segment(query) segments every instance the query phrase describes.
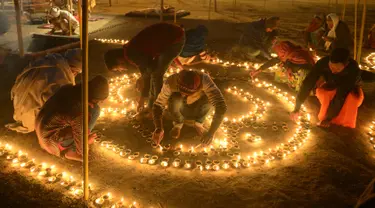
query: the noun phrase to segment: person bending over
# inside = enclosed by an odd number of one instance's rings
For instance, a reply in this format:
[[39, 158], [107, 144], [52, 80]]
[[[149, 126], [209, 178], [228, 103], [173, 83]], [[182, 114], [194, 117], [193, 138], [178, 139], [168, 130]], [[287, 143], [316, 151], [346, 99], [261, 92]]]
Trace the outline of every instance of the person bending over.
[[108, 51], [105, 55], [105, 62], [108, 69], [112, 71], [124, 71], [130, 69], [134, 69], [139, 70], [142, 76], [137, 82], [137, 86], [140, 86], [141, 95], [138, 101], [138, 112], [142, 111], [144, 107], [146, 97], [149, 97], [148, 108], [151, 111], [153, 104], [163, 85], [163, 77], [173, 60], [181, 69], [182, 67], [181, 63], [177, 59], [185, 43], [185, 34], [184, 29], [177, 25], [166, 23], [158, 23], [147, 27], [140, 32], [134, 37], [121, 49], [113, 49]]
[[301, 85], [308, 72], [313, 68], [315, 61], [311, 53], [300, 46], [294, 44], [288, 41], [280, 41], [273, 46], [273, 50], [275, 51], [278, 56], [268, 61], [262, 65], [259, 69], [251, 71], [250, 75], [253, 79], [257, 74], [281, 62], [281, 68], [285, 68], [286, 70], [275, 71], [275, 80], [288, 83], [289, 86], [293, 88], [297, 91], [299, 91]]
[[[174, 125], [170, 133], [172, 138], [179, 138], [181, 129], [183, 126], [185, 120], [194, 120], [197, 133], [202, 136], [202, 143], [207, 145], [211, 143], [215, 133], [219, 127], [224, 117], [227, 107], [223, 96], [220, 90], [208, 75], [204, 73], [196, 71], [190, 71], [184, 70], [177, 74], [174, 74], [167, 78], [163, 86], [162, 90], [154, 104], [153, 109], [153, 115], [155, 127], [155, 130], [153, 134], [153, 139], [155, 143], [159, 144], [164, 135], [163, 122], [162, 115], [166, 105], [173, 117]], [[204, 120], [213, 106], [215, 112], [210, 127], [207, 132], [203, 126]]]
[[75, 76], [82, 72], [82, 62], [81, 49], [69, 49], [63, 54], [49, 54], [44, 57], [30, 63], [29, 66], [24, 69], [22, 73], [18, 75], [11, 91], [11, 100], [13, 101], [14, 113], [13, 117], [16, 122], [15, 123], [7, 124], [6, 127], [12, 130], [22, 133], [28, 133], [34, 131], [35, 123], [35, 119], [44, 103], [62, 86], [68, 84], [75, 85]]
[[277, 29], [280, 23], [280, 17], [271, 17], [267, 19], [262, 19], [258, 21], [251, 22], [248, 26], [245, 31], [241, 36], [239, 42], [239, 49], [242, 54], [247, 58], [251, 59], [260, 56], [267, 59], [272, 59], [271, 55], [270, 50], [274, 41], [275, 41], [278, 34]]
[[196, 28], [190, 29], [186, 31], [186, 41], [181, 53], [179, 57], [180, 62], [184, 65], [188, 65], [194, 63], [196, 63], [202, 61], [210, 61], [211, 58], [208, 54], [206, 50], [206, 39], [208, 34], [208, 30], [206, 26], [202, 25], [198, 25]]
[[53, 26], [54, 26], [50, 32], [47, 34], [54, 34], [56, 30], [61, 30], [63, 35], [67, 35], [74, 34], [75, 30], [79, 27], [79, 23], [77, 19], [68, 11], [64, 10], [61, 10], [57, 7], [52, 7], [50, 10], [48, 16], [47, 14], [48, 19]]
[[316, 95], [321, 105], [318, 117], [319, 121], [318, 125], [324, 127], [328, 127], [333, 124], [351, 128], [355, 128], [358, 107], [362, 104], [364, 97], [363, 92], [359, 85], [361, 81], [361, 72], [357, 62], [350, 58], [350, 54], [349, 50], [341, 48], [337, 48], [332, 51], [330, 56], [320, 59], [304, 80], [297, 97], [294, 111], [291, 114], [291, 118], [295, 121], [298, 117], [300, 108], [312, 89], [316, 86]]
[[[63, 157], [71, 160], [82, 161], [82, 120], [83, 118], [81, 96], [81, 84], [76, 85], [67, 85], [63, 87], [45, 103], [37, 117], [35, 127], [40, 146], [49, 153], [56, 156]], [[97, 76], [89, 81], [89, 132], [93, 129], [97, 119], [100, 114], [100, 108], [98, 103], [105, 100], [109, 94], [109, 86], [107, 80], [101, 76]], [[92, 144], [97, 135], [89, 133], [89, 144]]]

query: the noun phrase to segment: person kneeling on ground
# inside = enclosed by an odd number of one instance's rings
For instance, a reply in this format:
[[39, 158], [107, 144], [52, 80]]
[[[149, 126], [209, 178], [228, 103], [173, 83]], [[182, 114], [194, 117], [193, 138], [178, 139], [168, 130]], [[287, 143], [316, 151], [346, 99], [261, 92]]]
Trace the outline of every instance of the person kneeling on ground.
[[320, 59], [304, 80], [297, 97], [294, 111], [291, 114], [291, 118], [295, 121], [298, 117], [300, 108], [312, 89], [316, 86], [316, 95], [321, 105], [318, 117], [320, 122], [317, 124], [323, 127], [328, 127], [333, 124], [351, 128], [355, 128], [358, 108], [362, 103], [364, 98], [363, 92], [359, 85], [361, 81], [361, 72], [357, 62], [350, 58], [350, 53], [347, 49], [337, 48], [332, 51], [331, 56]]
[[[252, 78], [261, 72], [281, 62], [282, 64], [280, 70], [275, 72], [275, 80], [288, 83], [289, 86], [293, 88], [297, 91], [299, 91], [301, 85], [307, 74], [313, 67], [315, 61], [311, 53], [300, 46], [294, 44], [288, 41], [282, 41], [277, 43], [273, 46], [273, 50], [279, 55], [265, 63], [257, 70], [253, 70], [250, 74]], [[286, 68], [285, 72], [282, 71], [282, 67]]]
[[280, 17], [271, 17], [267, 19], [262, 19], [258, 21], [252, 22], [249, 24], [245, 31], [241, 36], [239, 42], [239, 46], [235, 47], [234, 50], [235, 52], [237, 47], [240, 52], [248, 59], [252, 59], [258, 56], [262, 56], [264, 58], [269, 59], [273, 58], [271, 56], [270, 50], [278, 34], [277, 29], [280, 23]]
[[53, 29], [47, 34], [54, 34], [56, 30], [62, 30], [62, 35], [67, 35], [74, 34], [75, 30], [79, 27], [79, 23], [75, 17], [68, 11], [64, 10], [61, 10], [57, 7], [52, 7], [50, 10], [49, 14], [47, 16], [50, 23], [54, 26]]
[[[41, 147], [49, 153], [60, 157], [64, 157], [71, 160], [82, 161], [82, 122], [83, 116], [81, 98], [81, 84], [76, 85], [68, 85], [61, 87], [59, 91], [48, 100], [42, 108], [36, 119], [36, 133]], [[108, 81], [103, 76], [97, 76], [89, 81], [89, 131], [92, 130], [100, 113], [100, 108], [98, 103], [105, 100], [109, 94], [109, 88]], [[92, 144], [97, 135], [89, 132], [89, 144]]]
[[137, 82], [137, 86], [140, 86], [141, 95], [138, 101], [137, 111], [139, 112], [143, 111], [145, 101], [146, 97], [149, 97], [148, 106], [148, 110], [151, 111], [154, 101], [160, 92], [163, 84], [163, 77], [173, 60], [182, 70], [182, 65], [177, 59], [184, 45], [185, 39], [185, 33], [184, 29], [177, 25], [166, 23], [158, 23], [147, 27], [140, 32], [134, 37], [121, 49], [112, 49], [105, 53], [105, 62], [109, 71], [125, 71], [129, 69], [135, 69], [140, 71], [142, 76]]
[[204, 25], [200, 25], [196, 27], [197, 28], [187, 30], [186, 33], [186, 41], [181, 53], [180, 52], [179, 61], [184, 65], [188, 65], [193, 63], [197, 63], [201, 61], [210, 61], [211, 57], [208, 55], [206, 49], [205, 51], [206, 43], [205, 41], [208, 34], [208, 29]]
[[[174, 74], [167, 78], [163, 86], [162, 90], [154, 104], [153, 109], [153, 113], [155, 128], [153, 135], [153, 139], [158, 145], [163, 138], [164, 134], [162, 117], [165, 106], [168, 106], [168, 110], [172, 115], [174, 123], [174, 126], [171, 131], [171, 138], [179, 138], [181, 129], [183, 126], [185, 120], [195, 120], [195, 127], [199, 135], [202, 135], [202, 144], [210, 144], [224, 117], [227, 107], [223, 96], [220, 90], [208, 75], [204, 73], [196, 71], [190, 71], [184, 70], [177, 74]], [[203, 126], [204, 120], [208, 114], [212, 107], [213, 106], [215, 111], [210, 128], [207, 132]]]
[[353, 43], [353, 38], [351, 34], [350, 30], [348, 26], [345, 22], [341, 21], [337, 15], [333, 13], [327, 15], [326, 22], [329, 30], [326, 34], [326, 35], [322, 37], [325, 42], [324, 46], [326, 51], [331, 51], [335, 49], [336, 48], [344, 48], [348, 50], [351, 50], [354, 44]]
[[307, 28], [305, 29], [304, 34], [304, 40], [307, 47], [308, 48], [310, 48], [314, 50], [323, 48], [324, 42], [322, 38], [325, 32], [325, 15], [323, 14], [318, 14], [314, 16], [314, 17]]
[[13, 117], [16, 123], [7, 124], [6, 127], [12, 130], [22, 133], [28, 133], [34, 131], [35, 123], [35, 119], [43, 105], [61, 86], [68, 84], [75, 84], [75, 76], [82, 72], [82, 62], [81, 49], [70, 49], [65, 52], [65, 54], [49, 54], [42, 58], [30, 63], [28, 67], [24, 69], [22, 73], [18, 75], [14, 85], [13, 86], [11, 92], [11, 100], [13, 100], [14, 113]]

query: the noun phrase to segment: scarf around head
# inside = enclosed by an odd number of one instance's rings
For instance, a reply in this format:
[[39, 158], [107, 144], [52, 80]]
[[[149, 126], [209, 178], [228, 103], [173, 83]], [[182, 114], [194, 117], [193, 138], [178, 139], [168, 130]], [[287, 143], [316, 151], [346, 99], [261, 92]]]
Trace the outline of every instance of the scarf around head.
[[292, 43], [288, 41], [283, 41], [276, 43], [273, 48], [273, 49], [277, 54], [280, 61], [284, 62], [288, 61], [294, 64], [314, 64], [315, 62], [312, 56], [308, 51], [303, 49], [301, 46], [295, 45]]
[[178, 86], [180, 91], [184, 93], [191, 94], [195, 93], [196, 92], [200, 89], [201, 83], [201, 77], [199, 72], [193, 71], [184, 70], [180, 72], [178, 76]]
[[[330, 18], [331, 18], [332, 22], [333, 22], [333, 26], [330, 30], [327, 35], [327, 37], [334, 38], [336, 38], [336, 31], [335, 31], [339, 23], [339, 17], [334, 13], [330, 13], [332, 14], [327, 15], [327, 19]], [[328, 41], [326, 41], [325, 45], [325, 49], [328, 50], [332, 42]]]

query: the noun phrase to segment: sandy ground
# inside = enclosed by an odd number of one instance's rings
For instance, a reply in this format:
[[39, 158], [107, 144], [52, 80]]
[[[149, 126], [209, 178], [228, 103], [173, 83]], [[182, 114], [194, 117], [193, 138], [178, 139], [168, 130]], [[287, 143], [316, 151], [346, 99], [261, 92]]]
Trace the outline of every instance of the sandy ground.
[[[94, 145], [90, 158], [90, 175], [92, 183], [100, 185], [100, 189], [110, 191], [138, 201], [144, 207], [237, 207], [351, 207], [375, 174], [374, 152], [365, 133], [367, 125], [374, 117], [373, 103], [374, 99], [373, 93], [374, 85], [365, 85], [366, 101], [359, 111], [358, 128], [354, 130], [332, 127], [328, 130], [313, 127], [311, 140], [302, 148], [283, 161], [274, 161], [271, 165], [242, 170], [217, 173], [201, 173], [155, 167], [145, 167], [136, 162], [129, 162]], [[207, 22], [207, 12], [194, 2], [183, 2], [192, 8], [193, 15], [178, 21], [187, 28], [202, 24], [207, 25], [210, 31], [208, 43], [209, 47], [223, 55], [238, 38], [244, 22], [266, 16], [260, 1], [258, 5], [239, 2], [240, 8], [235, 18], [231, 17], [233, 12], [228, 8], [219, 7], [221, 13], [212, 15], [213, 20]], [[26, 176], [27, 183], [23, 177], [11, 170], [4, 168], [0, 177], [1, 182], [15, 185], [3, 186], [2, 190], [10, 189], [14, 195], [8, 194], [11, 199], [15, 196], [25, 202], [34, 198], [35, 207], [47, 207], [58, 206], [65, 207], [80, 206], [66, 197], [54, 192], [54, 188], [49, 186], [45, 189]], [[290, 6], [290, 2], [282, 2], [277, 6], [268, 1], [269, 9], [268, 15], [278, 15], [282, 17], [281, 36], [300, 43], [301, 37], [296, 31], [303, 29], [312, 16], [319, 8], [310, 9], [305, 4]], [[108, 139], [142, 153], [151, 152], [151, 148], [126, 123], [125, 119], [109, 120], [104, 119], [99, 122], [96, 129], [104, 134]], [[26, 150], [36, 158], [56, 165], [77, 175], [81, 175], [81, 164], [59, 159], [48, 154], [39, 148], [35, 134], [22, 135], [0, 128], [1, 140], [7, 140]], [[128, 39], [144, 27], [158, 21], [151, 19], [135, 19], [115, 17], [105, 26], [122, 24], [116, 27], [93, 34], [92, 38]], [[241, 86], [262, 99], [274, 103], [266, 113], [265, 122], [286, 121], [291, 129], [295, 126], [287, 117], [288, 110], [272, 96], [241, 81], [235, 80], [224, 81], [216, 80], [221, 89], [234, 85]], [[1, 78], [1, 92], [0, 100], [3, 104], [0, 110], [0, 126], [12, 121], [12, 106], [9, 93], [19, 67], [12, 64]], [[102, 60], [103, 52], [117, 46], [91, 41], [90, 46], [90, 76], [101, 74], [111, 77], [116, 75], [106, 71]], [[272, 147], [288, 138], [288, 133], [277, 133], [259, 129], [258, 132], [265, 140], [258, 146], [243, 144], [240, 150], [252, 151]], [[199, 65], [195, 67], [218, 71], [230, 78], [244, 79], [246, 72], [235, 68], [225, 68], [218, 66]], [[232, 95], [225, 93], [229, 107], [228, 116], [240, 115], [251, 107], [235, 100]], [[114, 8], [109, 8], [103, 4], [98, 7], [97, 12], [118, 13], [126, 6], [118, 5]], [[315, 98], [310, 98], [307, 107], [311, 110], [315, 124], [318, 106]], [[197, 143], [197, 140], [189, 140], [189, 129], [185, 129], [186, 135], [181, 139], [185, 143]], [[27, 203], [13, 203], [9, 202], [6, 207], [30, 207]], [[131, 1], [131, 8], [141, 8], [144, 4]], [[368, 25], [375, 23], [375, 16], [369, 16]], [[26, 189], [34, 190], [17, 195], [19, 189]], [[352, 18], [346, 18], [351, 26]], [[266, 75], [262, 75], [263, 79], [271, 79]], [[126, 94], [135, 94], [130, 89]], [[34, 193], [43, 193], [36, 197]], [[286, 90], [286, 86], [278, 85]], [[18, 60], [16, 64], [23, 65]]]

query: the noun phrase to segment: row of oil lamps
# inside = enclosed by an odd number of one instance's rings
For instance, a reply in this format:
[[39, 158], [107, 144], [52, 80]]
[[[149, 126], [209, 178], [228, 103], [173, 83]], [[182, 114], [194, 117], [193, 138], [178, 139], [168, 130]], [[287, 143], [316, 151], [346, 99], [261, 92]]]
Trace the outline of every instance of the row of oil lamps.
[[[46, 163], [37, 163], [35, 159], [30, 159], [28, 154], [20, 150], [14, 151], [12, 146], [8, 144], [2, 144], [0, 141], [0, 158], [4, 158], [10, 162], [12, 167], [20, 169], [28, 170], [30, 174], [45, 183], [52, 184], [58, 184], [62, 187], [69, 191], [74, 197], [83, 197], [83, 182], [79, 183], [73, 176], [68, 174], [65, 172], [59, 172], [55, 166], [56, 165], [49, 165]], [[91, 184], [89, 184], [90, 193], [91, 197], [91, 203], [96, 207], [105, 207], [103, 206], [114, 208], [137, 208], [137, 203], [135, 202], [127, 203], [124, 198], [114, 203], [115, 199], [110, 193], [100, 194], [94, 194], [94, 192]]]
[[[278, 147], [267, 152], [255, 153], [256, 157], [247, 156], [248, 160], [242, 158], [238, 152], [233, 152], [230, 150], [239, 150], [239, 146], [235, 139], [227, 140], [227, 138], [221, 139], [216, 138], [210, 148], [205, 148], [200, 151], [191, 147], [187, 153], [182, 151], [182, 145], [175, 148], [173, 152], [174, 159], [170, 159], [169, 157], [161, 158], [156, 154], [145, 154], [141, 156], [140, 152], [133, 152], [129, 149], [114, 144], [110, 141], [101, 141], [100, 144], [103, 148], [110, 150], [129, 160], [138, 160], [142, 164], [155, 165], [159, 160], [162, 167], [168, 167], [170, 166], [178, 168], [182, 167], [186, 169], [191, 169], [210, 170], [215, 170], [244, 167], [248, 167], [254, 163], [258, 164], [267, 163], [275, 158], [283, 158], [300, 147], [306, 140], [309, 134], [309, 122], [310, 116], [306, 113], [303, 117], [304, 121], [298, 124], [297, 131], [292, 139], [285, 145], [283, 144]], [[226, 118], [223, 123], [222, 129], [226, 132], [233, 127], [244, 124], [249, 117], [256, 119], [262, 118], [267, 106], [270, 104], [253, 97], [249, 93], [235, 87], [226, 90], [236, 95], [244, 101], [254, 101], [256, 110], [238, 118], [230, 121]], [[262, 87], [266, 89], [271, 93], [282, 99], [290, 104], [293, 104], [294, 97], [290, 97], [287, 93], [282, 93], [281, 90], [271, 84], [257, 80], [256, 78], [255, 83], [257, 87]], [[146, 139], [154, 149], [160, 150], [158, 154], [162, 153], [164, 155], [171, 150], [171, 145], [160, 146], [153, 144], [150, 136], [152, 131], [146, 131], [147, 133], [141, 131]], [[212, 153], [224, 153], [232, 160], [214, 160], [209, 158], [210, 155], [218, 155]], [[260, 137], [249, 134], [246, 137], [248, 141], [256, 142], [261, 140]], [[199, 155], [207, 158], [204, 164], [202, 160], [192, 160]], [[182, 162], [179, 156], [190, 156], [190, 158]], [[288, 130], [287, 124], [283, 124], [282, 127], [284, 130]], [[273, 130], [277, 130], [278, 126], [274, 124], [272, 127]], [[133, 124], [134, 128], [139, 129], [137, 124]], [[114, 88], [115, 93], [119, 88]], [[127, 115], [128, 111], [123, 114]], [[120, 81], [123, 79], [115, 79]], [[119, 87], [118, 83], [116, 86]]]

